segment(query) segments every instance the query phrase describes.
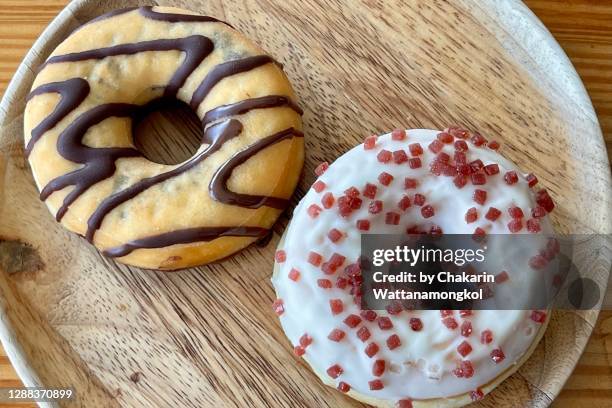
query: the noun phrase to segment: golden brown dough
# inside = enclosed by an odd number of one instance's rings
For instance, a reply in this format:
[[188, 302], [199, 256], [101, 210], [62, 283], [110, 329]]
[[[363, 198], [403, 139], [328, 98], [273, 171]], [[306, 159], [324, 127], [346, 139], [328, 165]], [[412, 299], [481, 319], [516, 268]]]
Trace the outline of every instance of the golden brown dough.
[[[176, 269], [210, 262], [232, 254], [265, 235], [285, 206], [295, 187], [303, 164], [303, 144], [300, 110], [295, 103], [295, 95], [281, 68], [263, 50], [225, 23], [180, 9], [160, 7], [112, 11], [79, 28], [55, 49], [35, 79], [25, 112], [25, 145], [36, 183], [49, 209], [66, 228], [84, 236], [106, 255], [128, 264], [149, 268]], [[192, 158], [178, 165], [167, 165], [150, 162], [135, 149], [131, 132], [131, 121], [147, 104], [161, 98], [176, 98], [192, 106], [204, 124], [203, 145]]]

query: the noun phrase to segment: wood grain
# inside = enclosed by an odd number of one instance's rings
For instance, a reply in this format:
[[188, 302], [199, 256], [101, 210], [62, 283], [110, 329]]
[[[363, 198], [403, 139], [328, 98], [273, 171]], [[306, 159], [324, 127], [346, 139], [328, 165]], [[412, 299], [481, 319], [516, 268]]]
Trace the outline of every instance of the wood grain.
[[[126, 323], [141, 320], [138, 325], [154, 332], [160, 324], [168, 328], [170, 335], [157, 338], [161, 348], [166, 340], [177, 347], [184, 358], [185, 367], [202, 373], [205, 377], [212, 369], [226, 371], [231, 380], [244, 381], [244, 377], [232, 378], [232, 371], [255, 369], [259, 377], [272, 382], [270, 368], [252, 360], [256, 354], [246, 339], [239, 340], [242, 353], [227, 361], [217, 358], [215, 351], [224, 348], [223, 339], [232, 339], [225, 319], [237, 322], [245, 318], [254, 338], [265, 339], [267, 333], [274, 333], [267, 346], [287, 348], [286, 342], [265, 307], [271, 295], [267, 281], [269, 270], [260, 266], [267, 265], [273, 244], [263, 252], [250, 250], [227, 262], [207, 269], [210, 279], [199, 273], [168, 276], [153, 274], [153, 284], [162, 288], [158, 303], [150, 303], [146, 297], [133, 299], [129, 296], [110, 313]], [[380, 89], [373, 84], [353, 83], [351, 78], [334, 77], [332, 71], [318, 72], [316, 67], [308, 67], [316, 73], [310, 76], [297, 61], [303, 48], [290, 49], [285, 42], [270, 45], [280, 54], [294, 76], [293, 80], [309, 81], [309, 87], [300, 89], [302, 103], [322, 107], [320, 123], [316, 123], [311, 111], [305, 118], [311, 134], [353, 134], [355, 138], [332, 142], [328, 152], [320, 144], [311, 142], [307, 172], [321, 159], [333, 159], [334, 155], [352, 145], [364, 131], [363, 123], [376, 123], [381, 130], [395, 126], [398, 117], [413, 125], [441, 126], [440, 120], [469, 119], [449, 116], [444, 107], [420, 105], [416, 99], [409, 109], [402, 102], [401, 93], [389, 89], [387, 97], [397, 100], [393, 105], [376, 99]], [[612, 89], [609, 82], [612, 72], [612, 32], [606, 22], [612, 21], [612, 1], [527, 1], [528, 5], [543, 19], [569, 55], [583, 79], [598, 113], [610, 155], [612, 142]], [[602, 407], [612, 405], [612, 312], [603, 312], [600, 317], [589, 344], [574, 373], [556, 401], [557, 406], [585, 406]], [[0, 90], [4, 90], [19, 62], [44, 27], [64, 7], [65, 1], [0, 1]], [[378, 110], [381, 105], [386, 109], [378, 120], [370, 116], [355, 125], [338, 129], [332, 126], [349, 119], [335, 117], [333, 92], [343, 92], [332, 85], [320, 81], [327, 74], [345, 87], [360, 107]], [[262, 13], [247, 7], [229, 10], [218, 1], [209, 6], [214, 14], [232, 21], [240, 21], [237, 27], [249, 33], [257, 40], [268, 37], [272, 31]], [[88, 257], [104, 265], [110, 272], [111, 286], [131, 288], [136, 294], [147, 293], [149, 283], [143, 272], [115, 265], [97, 257], [94, 251], [85, 249]], [[95, 347], [105, 348], [103, 344], [90, 344], [92, 351], [79, 357], [98, 363], [97, 374], [104, 382], [117, 384], [116, 392], [121, 393], [122, 381], [110, 374], [114, 367], [112, 362], [99, 360]], [[235, 285], [239, 275], [226, 270], [239, 267], [257, 271], [249, 283], [264, 283], [262, 289], [242, 287], [233, 294], [219, 291], [226, 284]], [[286, 367], [294, 377], [307, 382], [317, 382], [313, 375], [297, 365], [287, 353], [269, 356], [269, 360]], [[310, 401], [291, 394], [283, 396], [316, 405], [347, 402], [334, 393], [324, 391], [320, 397], [309, 395]], [[13, 386], [19, 382], [6, 358], [0, 358], [0, 386]], [[281, 6], [271, 13], [273, 20], [285, 19], [296, 28], [300, 26], [299, 16], [288, 6]], [[189, 286], [207, 289], [208, 302], [196, 304], [177, 302], [175, 298], [190, 298]], [[277, 396], [267, 384], [241, 383], [262, 398], [274, 400]], [[85, 293], [78, 299], [96, 310], [85, 298], [96, 293], [96, 285], [106, 283], [93, 277], [89, 282], [83, 282]], [[192, 321], [210, 328], [208, 332], [184, 331], [173, 319]], [[124, 373], [143, 386], [156, 385], [146, 381], [146, 376], [134, 363], [134, 371]], [[327, 32], [325, 38], [341, 50], [350, 46], [343, 38]], [[75, 337], [80, 327], [64, 323], [59, 330], [65, 335]], [[201, 386], [219, 388], [220, 393], [232, 392], [213, 378], [207, 377], [207, 383]], [[63, 316], [56, 310], [58, 322], [83, 321], [84, 316]], [[253, 12], [254, 28], [240, 20], [237, 14]], [[331, 58], [322, 48], [313, 48], [314, 60]], [[154, 364], [141, 370], [156, 374], [169, 366]], [[366, 66], [373, 56], [364, 51], [357, 59]], [[325, 32], [325, 22], [312, 19], [316, 29]], [[320, 64], [322, 70], [336, 68], [352, 72], [351, 68]], [[202, 315], [202, 308], [217, 309], [218, 315]], [[60, 237], [78, 245], [77, 240], [54, 229]], [[241, 305], [240, 311], [249, 311], [246, 316], [223, 304]], [[248, 396], [235, 396], [243, 405], [253, 403]], [[497, 62], [512, 71], [509, 75], [519, 75], [504, 60]], [[301, 192], [313, 180], [308, 176], [302, 183]], [[433, 70], [431, 78], [434, 82], [443, 71]], [[400, 77], [384, 78], [399, 86]], [[307, 12], [314, 7], [310, 2], [303, 2]], [[495, 131], [488, 123], [473, 123]], [[435, 92], [425, 87], [417, 90], [422, 93]], [[129, 331], [129, 327], [115, 327], [122, 333]], [[510, 148], [510, 158], [521, 157]], [[23, 281], [17, 283], [26, 289], [30, 283]], [[80, 257], [82, 252], [73, 252], [67, 256]], [[268, 6], [270, 2], [261, 0], [257, 5]], [[530, 90], [530, 84], [521, 84], [523, 90]], [[561, 214], [562, 224], [570, 215]], [[437, 118], [429, 116], [428, 111], [441, 116]], [[99, 321], [100, 328], [111, 321]], [[390, 68], [389, 76], [398, 71]], [[504, 123], [510, 129], [515, 123]], [[221, 401], [200, 401], [210, 404]], [[349, 16], [352, 10], [342, 10]], [[138, 339], [134, 339], [134, 347], [138, 346]], [[289, 29], [288, 36], [296, 34]]]

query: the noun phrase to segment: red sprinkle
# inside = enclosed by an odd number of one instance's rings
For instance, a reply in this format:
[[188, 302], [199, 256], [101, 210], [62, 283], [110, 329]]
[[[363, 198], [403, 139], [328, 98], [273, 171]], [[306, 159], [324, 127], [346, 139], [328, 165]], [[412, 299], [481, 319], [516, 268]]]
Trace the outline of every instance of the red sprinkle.
[[471, 140], [473, 144], [477, 146], [481, 146], [486, 143], [487, 143], [487, 139], [477, 132], [475, 132], [472, 137]]
[[511, 218], [516, 219], [523, 218], [524, 214], [521, 208], [516, 206], [513, 206], [508, 209], [508, 212], [511, 217]]
[[531, 173], [526, 176], [526, 181], [528, 182], [528, 186], [531, 187], [535, 186], [538, 182], [538, 180], [536, 176], [532, 173]]
[[343, 304], [342, 300], [338, 299], [332, 299], [328, 302], [330, 303], [330, 308], [333, 315], [336, 315], [342, 313], [343, 309]]
[[369, 213], [373, 214], [377, 214], [381, 212], [383, 208], [383, 204], [382, 201], [378, 200], [376, 200], [371, 202], [370, 203], [368, 209]]
[[329, 333], [328, 338], [330, 340], [335, 342], [339, 342], [345, 337], [346, 333], [342, 330], [335, 328]]
[[541, 231], [541, 228], [539, 220], [535, 218], [534, 218], [527, 220], [526, 225], [528, 231], [532, 233], [537, 233]]
[[519, 232], [522, 228], [522, 223], [521, 219], [513, 219], [507, 225], [510, 232], [515, 233]]
[[393, 152], [393, 159], [394, 163], [399, 164], [401, 164], [407, 161], [408, 161], [408, 156], [404, 150], [398, 150]]
[[498, 284], [502, 283], [508, 280], [509, 280], [509, 276], [507, 272], [505, 271], [503, 271], [501, 272], [495, 276], [495, 283]]
[[357, 337], [363, 342], [367, 341], [370, 338], [371, 334], [369, 330], [366, 326], [362, 326], [357, 332]]
[[341, 392], [345, 393], [349, 392], [351, 388], [350, 385], [342, 381], [340, 381], [337, 387], [337, 389]]
[[478, 242], [482, 241], [485, 237], [486, 235], [486, 231], [483, 229], [479, 227], [477, 227], [474, 231], [472, 237], [474, 241]]
[[443, 148], [444, 146], [444, 144], [440, 141], [436, 139], [437, 140], [432, 141], [428, 146], [428, 149], [435, 154], [439, 153]]
[[352, 186], [350, 187], [344, 191], [345, 195], [351, 198], [359, 197], [360, 193], [358, 189], [356, 187]]
[[320, 266], [321, 263], [323, 258], [322, 257], [321, 255], [313, 251], [310, 251], [308, 257], [308, 262], [314, 266]]
[[351, 328], [354, 328], [360, 324], [362, 320], [359, 316], [354, 314], [351, 314], [344, 319], [344, 323]]
[[393, 328], [393, 324], [390, 318], [382, 316], [378, 318], [378, 325], [381, 330], [388, 330], [392, 328]]
[[471, 178], [472, 184], [477, 185], [484, 185], [486, 182], [486, 178], [485, 174], [481, 172], [476, 172], [478, 173], [473, 173], [471, 174]]
[[292, 268], [289, 273], [288, 275], [289, 279], [293, 280], [294, 281], [298, 281], [300, 277], [300, 273], [297, 269], [293, 268]]
[[419, 331], [423, 328], [423, 324], [420, 318], [411, 318], [409, 322], [410, 326], [413, 331]]
[[473, 194], [473, 200], [479, 204], [483, 206], [487, 198], [487, 193], [485, 190], [477, 189], [476, 189]]
[[491, 149], [494, 150], [498, 150], [500, 147], [500, 143], [496, 141], [492, 140], [494, 141], [490, 141], [487, 146]]
[[553, 200], [545, 189], [542, 189], [536, 193], [536, 201], [539, 206], [543, 207], [546, 211], [550, 213], [554, 208], [555, 206]]
[[455, 149], [459, 152], [464, 152], [468, 151], [468, 147], [467, 143], [463, 140], [456, 140], [454, 143], [454, 145]]
[[442, 322], [446, 327], [452, 330], [456, 329], [458, 327], [458, 323], [456, 321], [453, 317], [447, 317], [443, 319]]
[[329, 167], [329, 163], [327, 162], [322, 162], [314, 169], [315, 175], [320, 176], [325, 173], [325, 172]]
[[382, 381], [377, 379], [368, 382], [370, 390], [374, 391], [383, 389], [384, 387], [384, 385]]
[[466, 317], [471, 316], [473, 315], [473, 311], [469, 309], [462, 309], [464, 310], [460, 310], [459, 313], [461, 317]]
[[412, 169], [416, 169], [422, 167], [422, 165], [421, 161], [419, 157], [416, 157], [409, 159], [408, 163], [410, 168]]
[[366, 355], [371, 358], [378, 353], [379, 349], [379, 347], [375, 342], [368, 344], [364, 350]]
[[470, 397], [472, 400], [473, 401], [478, 401], [483, 399], [484, 397], [484, 393], [479, 389], [475, 390], [470, 392]]
[[474, 222], [478, 219], [478, 213], [476, 208], [474, 207], [472, 207], [468, 209], [465, 215], [465, 220], [467, 224]]
[[489, 209], [486, 214], [485, 217], [487, 219], [491, 221], [496, 221], [499, 217], [501, 215], [501, 211], [494, 207], [489, 207]]
[[356, 225], [358, 230], [365, 231], [369, 231], [370, 227], [370, 221], [368, 220], [357, 220]]
[[285, 262], [286, 260], [286, 252], [283, 250], [277, 250], [275, 254], [275, 258], [276, 262], [281, 263]]
[[377, 186], [373, 184], [369, 183], [366, 183], [366, 184], [363, 191], [363, 195], [368, 198], [373, 199], [374, 199], [377, 193]]
[[466, 165], [467, 163], [467, 157], [465, 152], [461, 151], [456, 151], [454, 154], [454, 161], [455, 161], [457, 165]]
[[392, 140], [398, 140], [400, 141], [405, 139], [406, 137], [406, 133], [404, 129], [395, 129], [397, 130], [393, 130], [391, 134], [392, 138]]
[[487, 330], [482, 331], [480, 340], [482, 344], [490, 344], [493, 340], [493, 334], [491, 330], [485, 329]]
[[453, 180], [454, 185], [459, 189], [463, 188], [467, 183], [468, 180], [466, 176], [461, 174], [458, 174]]
[[322, 208], [315, 204], [311, 204], [308, 208], [307, 212], [310, 217], [315, 218], [321, 213], [322, 209]]
[[377, 154], [377, 160], [382, 163], [386, 163], [390, 162], [392, 158], [392, 154], [390, 151], [383, 149]]
[[434, 216], [435, 212], [433, 207], [430, 205], [426, 205], [421, 208], [421, 213], [424, 218], [429, 218], [433, 216]]
[[385, 216], [385, 223], [389, 225], [398, 225], [399, 223], [400, 218], [400, 214], [399, 214], [395, 212], [387, 212]]
[[361, 317], [366, 320], [371, 322], [375, 321], [377, 317], [377, 313], [375, 311], [371, 310], [365, 310], [360, 312]]
[[298, 345], [294, 347], [294, 354], [299, 357], [306, 353], [304, 347]]
[[387, 338], [387, 345], [390, 350], [392, 350], [400, 346], [401, 344], [401, 342], [399, 336], [396, 334], [394, 334]]
[[481, 170], [484, 166], [484, 165], [482, 161], [483, 160], [477, 159], [468, 164], [470, 167], [472, 172], [477, 172]]
[[300, 337], [299, 341], [300, 345], [305, 348], [311, 344], [312, 344], [313, 340], [311, 336], [306, 333], [305, 333]]
[[467, 164], [463, 164], [457, 163], [457, 166], [456, 166], [458, 174], [461, 174], [466, 176], [471, 174], [472, 172], [472, 171], [471, 167]]
[[315, 182], [312, 187], [318, 194], [326, 188], [326, 184], [322, 181], [319, 180]]
[[337, 253], [333, 253], [329, 260], [329, 263], [335, 267], [339, 267], [344, 263], [346, 259], [344, 256]]
[[317, 282], [318, 286], [324, 289], [329, 289], [332, 287], [332, 283], [331, 280], [327, 279], [318, 279]]
[[404, 211], [411, 207], [411, 202], [410, 198], [406, 195], [404, 195], [400, 201], [398, 203], [398, 207], [403, 211]]
[[426, 201], [426, 197], [423, 195], [418, 193], [414, 195], [414, 204], [418, 206], [420, 206], [424, 205]]
[[414, 189], [418, 186], [418, 182], [416, 179], [412, 178], [405, 178], [404, 183], [404, 188], [407, 189]]
[[423, 149], [420, 143], [413, 143], [409, 145], [409, 150], [412, 156], [418, 156], [422, 154], [423, 154]]
[[365, 138], [364, 143], [364, 150], [371, 150], [375, 148], [377, 137], [376, 135], [372, 135]]
[[530, 318], [535, 322], [540, 323], [544, 323], [546, 320], [546, 313], [541, 311], [537, 311], [535, 310], [531, 312]]
[[499, 173], [499, 166], [496, 164], [491, 164], [484, 166], [484, 170], [487, 175], [491, 176]]
[[335, 228], [333, 228], [327, 233], [329, 240], [335, 243], [339, 241], [344, 235], [341, 231]]
[[334, 379], [338, 377], [343, 373], [343, 369], [340, 365], [336, 364], [334, 365], [333, 365], [327, 369], [327, 373], [330, 377]]
[[529, 259], [529, 266], [534, 269], [539, 270], [544, 269], [548, 263], [548, 260], [542, 255], [537, 255]]
[[447, 153], [443, 152], [441, 152], [436, 156], [435, 160], [440, 162], [447, 163], [450, 161], [450, 157]]
[[440, 313], [441, 317], [445, 317], [450, 316], [454, 313], [453, 312], [452, 310], [440, 310]]
[[413, 408], [412, 400], [404, 399], [398, 402], [398, 408]]
[[470, 321], [468, 320], [464, 320], [462, 323], [461, 328], [460, 328], [462, 336], [467, 337], [468, 337], [471, 335], [472, 331], [472, 325]]
[[500, 349], [493, 349], [490, 355], [492, 360], [497, 364], [504, 360], [505, 358], [505, 356], [502, 350]]
[[467, 360], [462, 360], [464, 361], [459, 362], [456, 369], [452, 371], [454, 375], [460, 378], [468, 378], [472, 377], [474, 373], [474, 369], [472, 364], [471, 361]]
[[285, 310], [284, 309], [284, 303], [282, 299], [277, 299], [273, 302], [272, 307], [274, 312], [279, 316], [283, 314]]
[[464, 357], [471, 353], [472, 349], [471, 345], [466, 341], [463, 341], [457, 348], [458, 353]]
[[504, 175], [504, 179], [507, 185], [512, 185], [518, 182], [518, 176], [516, 172], [514, 171], [509, 171]]
[[384, 360], [379, 359], [374, 362], [373, 366], [372, 373], [374, 376], [378, 377], [382, 376], [385, 370], [385, 360]]
[[392, 181], [394, 177], [390, 174], [385, 172], [382, 172], [378, 177], [378, 181], [383, 185], [388, 186]]
[[321, 202], [324, 208], [327, 209], [331, 208], [333, 205], [335, 201], [335, 199], [332, 193], [330, 192], [326, 192], [322, 197]]
[[444, 132], [437, 134], [437, 139], [443, 143], [447, 144], [452, 143], [454, 138], [451, 134]]
[[546, 211], [543, 207], [537, 206], [536, 207], [532, 209], [531, 214], [532, 212], [532, 217], [537, 218], [541, 218], [545, 216], [546, 215]]

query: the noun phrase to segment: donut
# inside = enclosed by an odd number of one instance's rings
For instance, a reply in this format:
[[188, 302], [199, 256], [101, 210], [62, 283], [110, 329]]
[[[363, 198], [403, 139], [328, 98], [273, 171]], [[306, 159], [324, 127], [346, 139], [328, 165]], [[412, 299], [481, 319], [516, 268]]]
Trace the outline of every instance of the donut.
[[[499, 143], [487, 140], [482, 134], [451, 126], [443, 131], [421, 129], [399, 130], [380, 136], [371, 136], [331, 164], [323, 163], [317, 169], [317, 179], [298, 205], [276, 252], [272, 282], [277, 296], [272, 306], [296, 355], [304, 359], [323, 382], [360, 401], [381, 407], [440, 406], [460, 406], [482, 398], [521, 365], [534, 349], [545, 330], [550, 312], [546, 310], [414, 310], [407, 308], [362, 311], [360, 297], [363, 275], [360, 266], [361, 234], [413, 234], [420, 233], [469, 234], [493, 238], [493, 234], [528, 234], [539, 241], [553, 230], [548, 214], [555, 205], [546, 189], [539, 189], [535, 175], [523, 175], [516, 166], [498, 153]], [[516, 261], [533, 276], [539, 254]], [[495, 276], [495, 285], [501, 288], [512, 283], [513, 273], [504, 271]]]
[[[180, 9], [165, 7], [141, 7], [113, 11], [90, 21], [73, 32], [56, 48], [37, 73], [27, 100], [24, 117], [25, 150], [41, 199], [64, 227], [84, 237], [105, 255], [127, 264], [147, 268], [172, 270], [206, 263], [224, 258], [266, 236], [295, 189], [303, 164], [303, 140], [301, 113], [294, 92], [280, 64], [227, 23]], [[202, 122], [202, 144], [193, 157], [175, 166], [151, 162], [135, 146], [131, 124], [153, 107], [177, 101], [188, 104]]]

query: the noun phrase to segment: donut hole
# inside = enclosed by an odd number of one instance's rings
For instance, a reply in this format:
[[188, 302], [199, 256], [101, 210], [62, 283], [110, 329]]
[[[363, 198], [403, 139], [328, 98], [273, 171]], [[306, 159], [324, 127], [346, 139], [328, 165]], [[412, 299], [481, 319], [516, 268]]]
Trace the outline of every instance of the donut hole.
[[202, 130], [201, 122], [193, 110], [186, 104], [177, 100], [158, 100], [147, 105], [142, 114], [134, 120], [133, 125], [134, 144], [148, 160], [160, 164], [173, 165], [181, 163], [194, 156], [201, 144]]

